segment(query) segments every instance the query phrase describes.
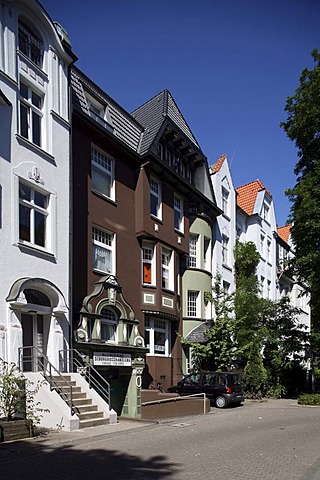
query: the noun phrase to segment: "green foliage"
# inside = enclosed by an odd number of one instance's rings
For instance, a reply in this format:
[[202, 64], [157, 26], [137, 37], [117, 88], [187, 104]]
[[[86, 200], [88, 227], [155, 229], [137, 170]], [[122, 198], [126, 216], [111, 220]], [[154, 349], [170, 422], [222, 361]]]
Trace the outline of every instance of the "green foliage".
[[185, 344], [189, 345], [192, 349], [193, 354], [192, 363], [195, 370], [206, 368], [214, 370], [229, 370], [234, 360], [236, 349], [236, 345], [234, 339], [234, 319], [232, 314], [233, 310], [233, 295], [227, 294], [221, 285], [221, 275], [217, 273], [212, 292], [213, 293], [207, 294], [206, 299], [213, 304], [215, 313], [215, 319], [210, 327], [205, 330], [204, 334], [206, 338], [206, 343], [192, 343], [184, 340]]
[[32, 421], [36, 424], [39, 423], [43, 412], [48, 411], [48, 410], [41, 408], [40, 404], [35, 402], [35, 396], [39, 390], [43, 382], [38, 382], [36, 386], [22, 375], [13, 363], [9, 364], [0, 359], [0, 418], [3, 418], [8, 421], [14, 420], [16, 418], [25, 418]]
[[245, 242], [243, 243], [237, 242], [235, 249], [235, 273], [236, 289], [234, 305], [235, 311], [236, 331], [235, 329], [236, 338], [239, 348], [238, 352], [240, 365], [245, 365], [248, 360], [248, 353], [251, 348], [251, 342], [253, 337], [259, 338], [261, 342], [264, 325], [264, 319], [267, 314], [270, 307], [270, 302], [260, 297], [260, 286], [256, 276], [256, 271], [260, 257], [253, 242]]
[[250, 396], [264, 390], [264, 386], [267, 378], [267, 373], [263, 365], [261, 353], [261, 346], [259, 341], [257, 338], [253, 338], [250, 344], [247, 364], [244, 369], [243, 378], [244, 385], [245, 391]]
[[320, 394], [303, 394], [298, 397], [298, 404], [303, 405], [320, 406]]
[[294, 187], [285, 191], [292, 203], [290, 220], [293, 224], [291, 232], [295, 246], [295, 261], [294, 265], [296, 274], [302, 279], [306, 281], [310, 287], [313, 328], [320, 330], [320, 203], [320, 53], [317, 49], [311, 52], [315, 63], [313, 70], [303, 69], [300, 78], [300, 84], [293, 96], [287, 99], [285, 109], [288, 119], [280, 124], [288, 137], [297, 147], [299, 159], [295, 167], [295, 172], [297, 179]]

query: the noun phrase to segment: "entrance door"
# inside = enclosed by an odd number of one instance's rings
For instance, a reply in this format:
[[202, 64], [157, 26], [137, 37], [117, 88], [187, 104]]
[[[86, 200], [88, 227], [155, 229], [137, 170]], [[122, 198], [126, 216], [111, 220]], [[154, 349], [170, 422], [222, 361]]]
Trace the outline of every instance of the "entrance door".
[[22, 313], [21, 319], [23, 334], [23, 350], [22, 367], [23, 371], [36, 371], [43, 370], [44, 366], [43, 350], [44, 346], [43, 325], [43, 315], [35, 313]]

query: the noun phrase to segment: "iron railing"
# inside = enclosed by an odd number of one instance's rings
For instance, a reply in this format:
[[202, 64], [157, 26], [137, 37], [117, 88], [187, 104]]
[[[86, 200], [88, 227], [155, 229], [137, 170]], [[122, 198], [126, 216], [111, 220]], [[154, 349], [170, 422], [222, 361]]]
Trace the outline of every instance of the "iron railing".
[[80, 373], [85, 379], [88, 382], [89, 388], [93, 388], [103, 399], [110, 407], [110, 385], [92, 365], [84, 359], [83, 355], [79, 351], [75, 349], [67, 349], [59, 352], [60, 366], [59, 364], [60, 372], [68, 371], [71, 372]]
[[40, 372], [48, 383], [51, 390], [55, 390], [70, 408], [71, 416], [78, 412], [77, 411], [73, 404], [73, 397], [72, 384], [60, 373], [43, 353], [43, 352], [34, 346], [27, 347], [19, 347], [19, 363], [18, 367], [21, 372], [32, 371]]

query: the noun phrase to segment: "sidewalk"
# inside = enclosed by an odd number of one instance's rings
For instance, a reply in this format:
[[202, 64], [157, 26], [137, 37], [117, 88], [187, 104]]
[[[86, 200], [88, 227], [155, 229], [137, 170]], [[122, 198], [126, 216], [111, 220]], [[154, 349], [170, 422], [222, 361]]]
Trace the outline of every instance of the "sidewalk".
[[119, 419], [118, 423], [80, 429], [75, 431], [55, 430], [47, 430], [39, 431], [39, 434], [32, 438], [24, 439], [22, 441], [32, 443], [35, 445], [57, 446], [68, 445], [81, 445], [87, 443], [92, 439], [97, 440], [110, 437], [113, 437], [118, 434], [123, 435], [129, 434], [132, 430], [153, 428], [156, 422], [135, 420]]

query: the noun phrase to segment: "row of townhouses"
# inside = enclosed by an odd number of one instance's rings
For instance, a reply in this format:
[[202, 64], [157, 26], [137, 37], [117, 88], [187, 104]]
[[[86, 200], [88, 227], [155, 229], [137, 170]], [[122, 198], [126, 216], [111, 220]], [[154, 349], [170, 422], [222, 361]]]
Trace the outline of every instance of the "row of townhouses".
[[0, 320], [0, 358], [16, 364], [26, 373], [45, 369], [59, 373], [70, 370], [70, 360], [78, 356], [79, 365], [91, 365], [97, 373], [98, 382], [106, 381], [111, 387], [111, 408], [120, 416], [139, 417], [141, 410], [141, 389], [160, 383], [165, 390], [190, 369], [190, 352], [180, 341], [181, 334], [190, 340], [202, 338], [205, 326], [214, 316], [211, 305], [205, 301], [205, 293], [211, 291], [214, 275], [220, 272], [225, 290], [234, 291], [233, 252], [236, 240], [254, 242], [262, 258], [257, 271], [263, 296], [275, 300], [286, 294], [300, 307], [303, 322], [309, 326], [309, 311], [305, 297], [300, 297], [301, 286], [286, 276], [286, 259], [292, 255], [289, 227], [277, 228], [272, 195], [259, 180], [234, 189], [227, 158], [223, 156], [211, 167], [169, 90], [162, 91], [130, 114], [78, 69], [67, 33], [35, 0], [0, 0], [0, 241], [1, 245]]

